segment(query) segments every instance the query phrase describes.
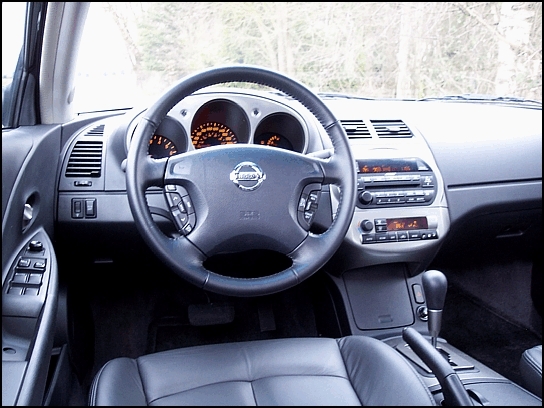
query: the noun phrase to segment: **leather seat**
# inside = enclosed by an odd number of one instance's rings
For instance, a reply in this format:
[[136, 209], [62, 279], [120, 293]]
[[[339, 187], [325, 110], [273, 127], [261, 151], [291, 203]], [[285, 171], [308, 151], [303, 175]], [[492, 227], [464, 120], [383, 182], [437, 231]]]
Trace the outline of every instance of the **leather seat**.
[[297, 338], [265, 340], [189, 347], [145, 355], [136, 359], [118, 358], [107, 363], [96, 375], [91, 388], [89, 399], [90, 405], [312, 405], [436, 405], [434, 398], [415, 369], [392, 348], [379, 340], [362, 336], [349, 336], [338, 339], [324, 338]]
[[520, 370], [524, 387], [542, 399], [542, 345], [538, 345], [524, 352], [520, 360]]

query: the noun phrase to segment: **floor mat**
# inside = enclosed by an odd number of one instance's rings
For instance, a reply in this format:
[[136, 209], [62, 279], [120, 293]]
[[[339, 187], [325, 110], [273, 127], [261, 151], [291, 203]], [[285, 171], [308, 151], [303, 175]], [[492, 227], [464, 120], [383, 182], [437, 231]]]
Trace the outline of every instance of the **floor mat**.
[[[223, 304], [217, 309], [228, 315], [223, 320], [219, 319], [215, 322], [205, 324], [209, 319], [206, 315], [206, 307], [202, 305], [191, 308], [190, 304], [186, 313], [161, 317], [150, 323], [148, 340], [147, 353], [197, 345], [291, 337], [313, 337], [318, 336], [313, 308], [303, 292], [299, 292], [296, 297], [285, 293], [257, 299], [242, 299], [234, 300], [227, 305]], [[191, 310], [202, 313], [202, 319], [196, 314], [190, 315]]]
[[542, 335], [509, 321], [498, 315], [487, 307], [453, 285], [449, 285], [443, 316], [443, 326], [440, 336], [459, 349], [514, 382], [519, 384], [521, 379], [519, 371], [519, 361], [523, 351], [538, 344], [542, 344]]

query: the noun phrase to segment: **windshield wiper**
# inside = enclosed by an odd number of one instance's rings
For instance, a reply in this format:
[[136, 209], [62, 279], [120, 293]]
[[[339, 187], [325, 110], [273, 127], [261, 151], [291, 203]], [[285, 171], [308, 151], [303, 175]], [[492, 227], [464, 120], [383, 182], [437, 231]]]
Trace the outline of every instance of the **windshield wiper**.
[[403, 100], [408, 101], [414, 101], [414, 99], [389, 98], [379, 98], [365, 97], [354, 95], [340, 93], [330, 92], [318, 92], [317, 94], [320, 98], [325, 99], [349, 99], [366, 100], [373, 101], [371, 100], [380, 101], [399, 101]]
[[438, 97], [428, 97], [416, 100], [419, 101], [456, 101], [479, 102], [487, 102], [491, 103], [496, 102], [496, 103], [517, 104], [528, 106], [526, 105], [542, 108], [542, 102], [540, 101], [515, 97], [501, 96], [497, 96], [477, 94], [460, 94], [458, 95], [449, 95]]
[[343, 93], [325, 92], [318, 92], [317, 95], [321, 98], [338, 99], [336, 98], [343, 99], [361, 99], [370, 100], [375, 98], [359, 98], [352, 95], [342, 94]]

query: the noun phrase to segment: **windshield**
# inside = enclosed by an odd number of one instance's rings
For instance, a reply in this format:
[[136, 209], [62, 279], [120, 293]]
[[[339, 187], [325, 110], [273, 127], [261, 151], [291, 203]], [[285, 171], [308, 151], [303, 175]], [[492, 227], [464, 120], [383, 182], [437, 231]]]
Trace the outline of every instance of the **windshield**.
[[349, 94], [370, 98], [391, 98], [416, 99], [465, 94], [507, 96], [542, 101], [542, 3], [487, 3], [305, 2], [232, 2], [126, 3], [91, 3], [80, 52], [74, 103], [78, 112], [131, 107], [148, 103], [184, 76], [203, 68], [234, 63], [252, 64], [272, 68], [301, 81], [316, 92]]

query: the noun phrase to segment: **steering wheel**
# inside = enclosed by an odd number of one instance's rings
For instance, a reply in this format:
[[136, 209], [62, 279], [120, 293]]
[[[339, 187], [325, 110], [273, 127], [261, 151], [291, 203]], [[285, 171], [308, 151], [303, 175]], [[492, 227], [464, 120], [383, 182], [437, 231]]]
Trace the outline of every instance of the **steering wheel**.
[[[210, 69], [185, 77], [163, 95], [145, 112], [136, 129], [128, 152], [126, 174], [128, 200], [136, 225], [144, 240], [159, 259], [177, 274], [202, 289], [221, 294], [242, 297], [267, 295], [291, 288], [311, 276], [329, 260], [340, 245], [347, 232], [353, 215], [356, 190], [356, 172], [345, 130], [319, 97], [299, 82], [276, 72], [256, 66], [236, 65]], [[212, 85], [230, 82], [244, 82], [264, 85], [278, 90], [296, 99], [316, 117], [332, 141], [333, 149], [326, 155], [306, 155], [275, 147], [246, 144], [219, 145], [196, 150], [161, 159], [154, 159], [148, 153], [149, 140], [162, 120], [177, 103], [197, 90]], [[270, 275], [252, 278], [230, 277], [208, 270], [203, 263], [212, 255], [245, 251], [253, 249], [265, 249], [279, 252], [290, 258], [292, 262], [288, 268]], [[180, 233], [177, 237], [166, 236], [152, 218], [144, 192], [151, 186], [163, 187], [173, 219]], [[322, 185], [336, 185], [340, 192], [336, 213], [330, 226], [325, 232], [317, 234], [309, 230], [318, 207]]]

